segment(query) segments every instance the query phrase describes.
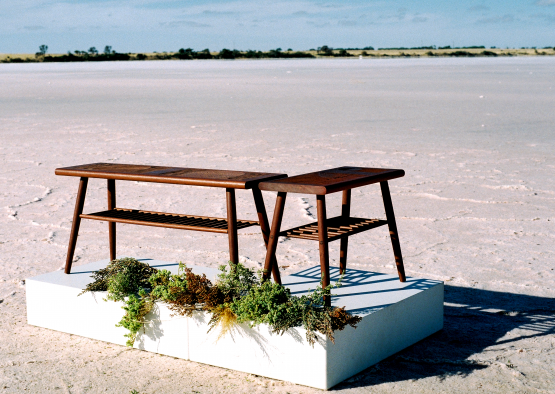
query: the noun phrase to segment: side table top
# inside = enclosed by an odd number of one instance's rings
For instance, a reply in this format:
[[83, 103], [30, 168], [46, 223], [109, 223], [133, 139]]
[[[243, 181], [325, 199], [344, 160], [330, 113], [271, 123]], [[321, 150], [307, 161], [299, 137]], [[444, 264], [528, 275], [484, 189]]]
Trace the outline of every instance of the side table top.
[[281, 179], [262, 182], [259, 185], [260, 190], [300, 193], [323, 195], [392, 179], [402, 177], [406, 174], [402, 169], [369, 168], [363, 167], [350, 167], [346, 166]]
[[286, 174], [207, 169], [173, 167], [109, 163], [94, 163], [68, 167], [58, 168], [54, 171], [56, 175], [122, 180], [176, 184], [243, 189], [250, 189], [262, 181], [279, 179], [287, 177]]

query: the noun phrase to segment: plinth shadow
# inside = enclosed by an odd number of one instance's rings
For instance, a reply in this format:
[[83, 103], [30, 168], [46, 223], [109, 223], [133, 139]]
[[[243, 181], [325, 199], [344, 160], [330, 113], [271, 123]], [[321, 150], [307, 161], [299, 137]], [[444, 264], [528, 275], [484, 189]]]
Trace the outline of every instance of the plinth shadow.
[[[484, 362], [469, 360], [471, 356], [483, 352], [486, 348], [497, 345], [506, 347], [523, 339], [546, 336], [555, 334], [555, 299], [551, 298], [451, 286], [445, 285], [444, 326], [443, 330], [392, 356], [358, 374], [333, 388], [333, 390], [376, 385], [381, 383], [420, 379], [435, 376], [443, 378], [454, 375], [467, 375], [476, 370], [489, 367], [486, 359]], [[511, 337], [506, 335], [512, 331]]]

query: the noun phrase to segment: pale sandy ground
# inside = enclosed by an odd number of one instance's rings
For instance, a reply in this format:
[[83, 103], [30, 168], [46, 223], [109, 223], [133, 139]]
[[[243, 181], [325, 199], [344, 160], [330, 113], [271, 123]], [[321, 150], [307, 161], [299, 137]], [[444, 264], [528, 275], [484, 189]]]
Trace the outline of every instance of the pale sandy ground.
[[[334, 387], [334, 391], [349, 393], [438, 392], [555, 393], [555, 89], [555, 58], [499, 59], [321, 60], [234, 62], [219, 61], [80, 64], [6, 64], [0, 65], [0, 342], [0, 392], [121, 393], [200, 393], [239, 392], [314, 393], [319, 390], [126, 348], [26, 325], [24, 278], [59, 269], [64, 262], [78, 179], [53, 175], [56, 167], [101, 161], [279, 172], [295, 174], [343, 165], [404, 168], [407, 176], [390, 183], [408, 275], [442, 280], [446, 283], [445, 330]], [[119, 225], [119, 253], [212, 266], [227, 262], [227, 238], [219, 235]], [[225, 215], [223, 190], [118, 182], [118, 206], [214, 216]], [[393, 273], [393, 257], [384, 227], [350, 239], [350, 267]], [[84, 220], [76, 254], [76, 265], [108, 257], [106, 224]], [[287, 239], [278, 246], [278, 257], [287, 274], [319, 261], [316, 243]], [[384, 216], [378, 186], [369, 186], [353, 191], [353, 214], [365, 217]], [[283, 227], [314, 220], [314, 197], [289, 194]], [[247, 228], [240, 237], [240, 255], [248, 266], [259, 267], [265, 253], [259, 232]], [[105, 181], [91, 180], [85, 210], [91, 212], [105, 208]], [[238, 192], [238, 217], [256, 218], [250, 193]], [[329, 199], [329, 210], [339, 212], [339, 194]], [[338, 264], [338, 242], [331, 244], [332, 264]], [[271, 214], [275, 194], [264, 193]]]

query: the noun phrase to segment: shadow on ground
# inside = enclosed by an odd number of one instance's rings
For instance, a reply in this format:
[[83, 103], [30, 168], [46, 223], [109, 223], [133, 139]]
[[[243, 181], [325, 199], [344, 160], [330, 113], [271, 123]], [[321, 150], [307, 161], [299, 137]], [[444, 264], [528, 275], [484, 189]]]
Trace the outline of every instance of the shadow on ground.
[[[466, 375], [478, 369], [488, 368], [489, 363], [469, 360], [469, 357], [482, 352], [487, 348], [493, 346], [510, 347], [512, 343], [525, 339], [555, 334], [555, 299], [451, 286], [445, 286], [444, 329], [336, 386], [331, 390], [336, 390], [375, 385], [383, 383], [410, 380], [415, 380], [433, 376], [444, 378], [454, 375]], [[505, 335], [512, 331], [512, 336]]]

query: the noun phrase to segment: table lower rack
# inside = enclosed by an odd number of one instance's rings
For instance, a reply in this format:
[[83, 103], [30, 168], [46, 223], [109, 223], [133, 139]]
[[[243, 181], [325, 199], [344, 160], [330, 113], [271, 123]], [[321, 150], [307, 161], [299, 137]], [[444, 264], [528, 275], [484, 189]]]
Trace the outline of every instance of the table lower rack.
[[[328, 237], [328, 242], [343, 238], [387, 224], [387, 220], [347, 217], [337, 216], [326, 220]], [[318, 226], [318, 222], [308, 224], [304, 225], [280, 232], [280, 236], [305, 239], [319, 241]]]
[[[189, 230], [222, 233], [228, 233], [228, 219], [220, 218], [179, 214], [119, 208], [100, 212], [80, 215], [81, 219], [89, 219], [122, 223]], [[259, 225], [259, 221], [237, 220], [237, 229], [242, 229], [252, 226]]]

